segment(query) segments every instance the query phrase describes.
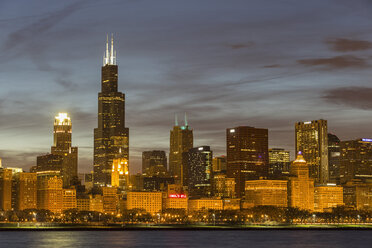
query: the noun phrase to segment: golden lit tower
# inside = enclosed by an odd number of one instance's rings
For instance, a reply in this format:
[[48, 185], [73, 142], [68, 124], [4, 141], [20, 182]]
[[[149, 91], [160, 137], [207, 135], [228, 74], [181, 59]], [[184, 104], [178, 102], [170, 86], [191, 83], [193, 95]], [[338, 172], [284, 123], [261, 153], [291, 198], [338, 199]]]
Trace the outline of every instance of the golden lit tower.
[[112, 171], [111, 178], [111, 186], [116, 187], [120, 188], [118, 189], [126, 190], [128, 186], [129, 180], [129, 175], [128, 160], [123, 158], [113, 159]]
[[104, 56], [101, 74], [101, 91], [98, 95], [98, 127], [94, 129], [94, 183], [101, 186], [111, 184], [111, 175], [113, 160], [116, 158], [120, 158], [129, 159], [129, 129], [125, 127], [125, 95], [118, 91], [118, 67], [116, 63], [116, 52], [113, 47], [113, 39], [111, 36], [111, 48], [109, 51], [109, 42], [107, 38], [106, 51]]
[[295, 161], [293, 161], [290, 168], [290, 172], [291, 176], [288, 185], [288, 202], [290, 207], [297, 207], [301, 209], [314, 210], [314, 180], [309, 177], [309, 168], [301, 152], [299, 152]]
[[71, 120], [67, 113], [60, 113], [55, 117], [54, 124], [54, 140], [53, 145], [51, 148], [51, 153], [55, 155], [59, 155], [63, 157], [62, 168], [61, 174], [62, 176], [64, 188], [65, 187], [71, 186], [72, 180], [77, 178], [78, 164], [78, 147], [72, 147], [72, 125]]
[[328, 172], [328, 143], [327, 120], [315, 120], [313, 121], [303, 122], [299, 122], [295, 124], [295, 135], [296, 153], [301, 151], [304, 157], [307, 162], [310, 169], [310, 175], [314, 178], [316, 183], [325, 184], [328, 182], [329, 175]]
[[185, 113], [185, 123], [183, 127], [178, 125], [177, 117], [176, 115], [175, 125], [170, 132], [170, 143], [169, 166], [169, 171], [171, 175], [176, 177], [176, 180], [182, 184], [183, 184], [182, 179], [183, 170], [182, 159], [182, 154], [189, 151], [189, 149], [193, 148], [193, 130], [188, 126], [187, 119]]
[[63, 187], [70, 187], [75, 179], [77, 179], [78, 163], [78, 147], [71, 147], [72, 137], [72, 125], [71, 120], [67, 113], [60, 113], [55, 117], [54, 124], [54, 128], [53, 132], [54, 138], [53, 145], [51, 148], [51, 154], [42, 155], [37, 157], [37, 164], [36, 171], [40, 173], [40, 172], [44, 172], [52, 171], [62, 177], [63, 183]]

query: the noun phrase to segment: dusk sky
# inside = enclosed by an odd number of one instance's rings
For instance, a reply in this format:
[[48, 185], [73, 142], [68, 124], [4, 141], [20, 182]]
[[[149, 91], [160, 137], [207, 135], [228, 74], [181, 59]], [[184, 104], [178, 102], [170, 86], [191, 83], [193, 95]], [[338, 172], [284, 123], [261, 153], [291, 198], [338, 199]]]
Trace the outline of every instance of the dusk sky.
[[0, 0], [0, 155], [3, 159], [3, 166], [29, 168], [36, 164], [36, 156], [50, 152], [54, 117], [59, 112], [69, 112], [73, 127], [73, 145], [79, 147], [79, 171], [87, 172], [93, 169], [93, 130], [97, 125], [97, 111], [102, 61], [107, 34], [113, 33], [119, 68], [119, 90], [126, 94], [126, 125], [130, 130], [130, 173], [140, 171], [142, 151], [156, 149], [169, 151], [169, 131], [173, 126], [175, 112], [181, 120], [187, 111], [189, 125], [194, 129], [194, 146], [210, 145], [215, 155], [225, 154], [225, 136], [226, 128], [244, 125], [269, 129], [269, 146], [294, 150], [294, 122], [321, 119], [328, 120], [329, 132], [334, 133], [342, 140], [372, 137], [372, 0], [314, 0], [310, 1], [288, 0], [130, 0], [102, 1]]

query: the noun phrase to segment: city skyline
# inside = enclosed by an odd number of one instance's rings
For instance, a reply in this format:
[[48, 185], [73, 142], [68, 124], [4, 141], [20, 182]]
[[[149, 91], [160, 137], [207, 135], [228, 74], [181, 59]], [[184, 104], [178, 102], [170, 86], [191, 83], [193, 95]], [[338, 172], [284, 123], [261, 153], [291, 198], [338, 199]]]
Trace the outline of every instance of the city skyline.
[[[99, 73], [106, 34], [113, 32], [118, 49], [119, 81], [119, 91], [124, 91], [127, 97], [126, 113], [126, 125], [131, 129], [130, 168], [133, 173], [141, 169], [141, 152], [148, 150], [169, 150], [169, 132], [173, 124], [174, 113], [188, 113], [189, 122], [194, 131], [195, 147], [208, 144], [216, 156], [226, 154], [225, 141], [225, 130], [229, 127], [244, 125], [269, 129], [269, 147], [277, 147], [289, 150], [294, 154], [294, 122], [322, 119], [328, 120], [328, 129], [342, 140], [353, 140], [372, 136], [369, 130], [371, 101], [367, 98], [372, 90], [369, 86], [371, 36], [368, 32], [368, 11], [372, 6], [366, 1], [357, 1], [362, 4], [349, 5], [346, 1], [327, 1], [325, 10], [318, 10], [316, 19], [310, 12], [322, 5], [322, 1], [307, 3], [293, 3], [292, 7], [271, 1], [271, 8], [254, 0], [249, 4], [236, 0], [232, 6], [219, 1], [213, 6], [192, 1], [178, 5], [167, 1], [170, 12], [176, 11], [176, 17], [154, 5], [149, 16], [143, 15], [137, 26], [137, 17], [129, 12], [135, 9], [146, 10], [141, 3], [109, 1], [108, 6], [111, 15], [97, 27], [88, 28], [94, 21], [90, 14], [101, 11], [102, 4], [95, 1], [68, 1], [64, 4], [49, 5], [45, 12], [37, 9], [39, 2], [31, 9], [26, 8], [13, 12], [19, 3], [0, 2], [1, 24], [5, 31], [0, 38], [0, 53], [3, 57], [1, 72], [3, 76], [0, 80], [3, 89], [0, 93], [0, 122], [2, 126], [0, 152], [4, 166], [21, 167], [27, 170], [36, 163], [36, 156], [44, 154], [50, 147], [53, 117], [59, 112], [68, 112], [73, 122], [74, 146], [79, 147], [79, 171], [91, 171], [93, 163], [93, 133], [97, 120], [97, 94], [100, 86]], [[272, 16], [259, 15], [267, 10]], [[115, 7], [125, 12], [125, 19]], [[77, 30], [72, 27], [82, 20]], [[356, 120], [359, 128], [351, 128]], [[352, 7], [354, 12], [343, 13]], [[198, 6], [201, 13], [194, 13]], [[270, 8], [283, 10], [272, 12]], [[330, 13], [326, 10], [336, 6]], [[122, 29], [122, 23], [129, 24]]]

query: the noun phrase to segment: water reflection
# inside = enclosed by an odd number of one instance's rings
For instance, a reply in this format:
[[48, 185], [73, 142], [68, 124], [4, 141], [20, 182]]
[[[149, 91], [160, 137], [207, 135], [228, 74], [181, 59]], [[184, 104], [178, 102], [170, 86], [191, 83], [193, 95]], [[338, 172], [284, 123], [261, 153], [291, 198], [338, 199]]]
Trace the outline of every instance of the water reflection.
[[369, 231], [329, 231], [325, 230], [319, 231], [307, 231], [303, 230], [287, 231], [283, 230], [271, 231], [177, 231], [153, 230], [155, 231], [49, 231], [30, 231], [0, 232], [0, 247], [9, 247], [22, 248], [26, 247], [37, 248], [63, 248], [67, 247], [82, 248], [93, 247], [97, 248], [136, 247], [226, 247], [253, 247], [257, 248], [264, 247], [283, 247], [287, 248], [296, 247], [307, 248], [330, 247], [339, 247], [343, 248], [358, 247], [365, 247], [372, 243], [372, 238]]

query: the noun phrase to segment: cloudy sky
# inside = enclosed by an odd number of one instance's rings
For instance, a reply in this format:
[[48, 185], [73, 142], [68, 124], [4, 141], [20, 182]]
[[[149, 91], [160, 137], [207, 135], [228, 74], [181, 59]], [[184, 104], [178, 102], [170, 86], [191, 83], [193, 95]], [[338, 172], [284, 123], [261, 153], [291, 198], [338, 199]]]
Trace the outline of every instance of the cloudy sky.
[[93, 130], [97, 124], [97, 95], [100, 89], [100, 70], [107, 32], [114, 34], [119, 66], [119, 89], [126, 94], [126, 123], [130, 130], [131, 171], [138, 172], [141, 166], [140, 157], [142, 151], [152, 149], [169, 150], [169, 131], [173, 124], [175, 112], [181, 116], [187, 111], [190, 126], [194, 129], [195, 146], [210, 145], [217, 156], [225, 153], [225, 128], [246, 125], [269, 129], [269, 146], [294, 150], [294, 122], [324, 118], [328, 120], [329, 130], [343, 140], [372, 136], [372, 2], [368, 0], [315, 0], [309, 1], [287, 0], [112, 0], [98, 1], [2, 0], [0, 6], [0, 153], [5, 166], [29, 168], [36, 163], [36, 156], [49, 152], [52, 141], [53, 118], [58, 112], [65, 111], [71, 115], [73, 124], [73, 145], [79, 147], [79, 171], [92, 171], [93, 145]]

